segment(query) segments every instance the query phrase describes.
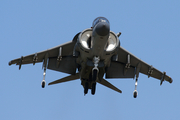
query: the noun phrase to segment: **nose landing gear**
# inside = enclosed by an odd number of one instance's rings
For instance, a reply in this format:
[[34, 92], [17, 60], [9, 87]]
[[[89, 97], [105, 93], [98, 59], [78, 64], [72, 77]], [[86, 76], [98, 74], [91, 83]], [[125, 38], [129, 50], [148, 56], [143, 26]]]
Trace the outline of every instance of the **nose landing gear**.
[[98, 68], [98, 64], [100, 60], [100, 58], [95, 56], [93, 59], [94, 64], [94, 68], [92, 70], [92, 81], [96, 81], [99, 70]]

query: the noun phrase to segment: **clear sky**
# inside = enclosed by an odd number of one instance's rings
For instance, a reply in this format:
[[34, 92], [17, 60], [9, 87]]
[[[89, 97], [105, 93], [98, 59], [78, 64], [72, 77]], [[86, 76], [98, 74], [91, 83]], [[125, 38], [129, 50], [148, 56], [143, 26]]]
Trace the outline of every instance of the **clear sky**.
[[[76, 120], [130, 120], [134, 119], [143, 120], [176, 120], [180, 119], [180, 79], [179, 75], [180, 69], [180, 9], [180, 0], [138, 0], [134, 1], [126, 0], [106, 0], [102, 1], [96, 0], [68, 0], [64, 1], [56, 0], [0, 0], [0, 53], [1, 57], [0, 61], [0, 120]], [[17, 65], [8, 66], [8, 62], [13, 59], [41, 51], [61, 44], [72, 40], [75, 34], [87, 28], [91, 27], [93, 20], [99, 16], [104, 16], [110, 21], [111, 29], [114, 33], [122, 32], [120, 38], [121, 46], [141, 59], [161, 71], [164, 71], [173, 78], [174, 82], [171, 84], [165, 82], [160, 87], [160, 81], [153, 78], [149, 78], [141, 73], [138, 84], [138, 95], [137, 99], [133, 99], [134, 83], [134, 79], [110, 79], [109, 81], [123, 91], [122, 95], [97, 83], [96, 93], [94, 96], [90, 94], [84, 95], [80, 80], [45, 87], [45, 89], [41, 89], [41, 83], [43, 76], [42, 64], [40, 63], [33, 66], [32, 64], [23, 66], [19, 72]], [[48, 83], [68, 75], [55, 71], [47, 70], [46, 79], [47, 84]]]

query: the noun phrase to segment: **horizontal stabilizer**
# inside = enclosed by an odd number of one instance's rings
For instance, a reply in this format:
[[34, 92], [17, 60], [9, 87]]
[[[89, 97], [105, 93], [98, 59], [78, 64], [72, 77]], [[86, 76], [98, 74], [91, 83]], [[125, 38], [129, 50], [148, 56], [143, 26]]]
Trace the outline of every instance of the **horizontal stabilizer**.
[[79, 75], [79, 73], [74, 74], [76, 75], [71, 75], [57, 80], [50, 83], [48, 85], [58, 84], [59, 83], [66, 82], [78, 79], [80, 78]]
[[123, 92], [116, 87], [107, 81], [108, 80], [103, 79], [100, 81], [98, 80], [97, 82], [107, 87], [116, 91], [120, 93], [121, 93]]

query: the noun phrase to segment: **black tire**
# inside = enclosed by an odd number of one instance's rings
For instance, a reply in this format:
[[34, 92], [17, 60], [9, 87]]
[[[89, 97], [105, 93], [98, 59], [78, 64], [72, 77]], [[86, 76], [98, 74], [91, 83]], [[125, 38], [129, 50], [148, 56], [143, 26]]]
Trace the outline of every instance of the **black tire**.
[[43, 80], [42, 82], [42, 88], [46, 87], [45, 86], [45, 82]]
[[136, 98], [137, 98], [137, 92], [136, 91], [133, 93], [133, 97]]
[[93, 83], [92, 86], [91, 90], [91, 94], [94, 95], [96, 90], [96, 83]]
[[96, 81], [97, 77], [97, 72], [99, 72], [95, 69], [94, 71], [93, 69], [92, 80], [92, 81]]

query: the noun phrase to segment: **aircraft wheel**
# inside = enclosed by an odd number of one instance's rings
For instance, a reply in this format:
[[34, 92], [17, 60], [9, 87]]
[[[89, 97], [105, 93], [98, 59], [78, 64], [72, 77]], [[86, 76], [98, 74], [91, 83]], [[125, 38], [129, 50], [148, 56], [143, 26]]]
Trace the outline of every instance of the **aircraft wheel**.
[[96, 90], [96, 83], [93, 83], [92, 85], [91, 94], [94, 95]]
[[97, 72], [99, 72], [95, 69], [94, 71], [93, 69], [92, 80], [95, 81], [96, 81], [97, 77]]
[[87, 94], [88, 92], [88, 82], [86, 82], [84, 88], [84, 94]]
[[135, 90], [133, 93], [133, 97], [136, 98], [137, 98], [138, 92]]
[[43, 80], [41, 84], [42, 88], [46, 87], [45, 86], [45, 81]]

